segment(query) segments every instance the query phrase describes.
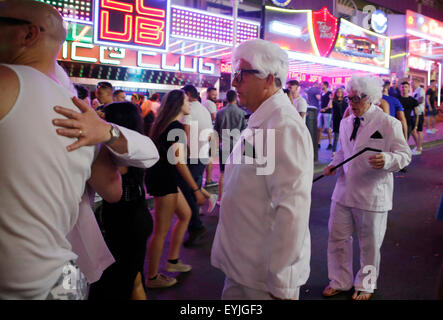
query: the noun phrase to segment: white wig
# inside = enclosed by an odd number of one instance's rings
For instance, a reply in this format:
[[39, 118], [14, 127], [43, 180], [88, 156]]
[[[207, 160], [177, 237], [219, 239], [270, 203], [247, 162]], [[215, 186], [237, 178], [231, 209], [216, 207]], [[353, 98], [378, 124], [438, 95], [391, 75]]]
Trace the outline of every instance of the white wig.
[[353, 76], [348, 82], [346, 86], [346, 92], [355, 91], [359, 95], [363, 94], [367, 96], [370, 103], [375, 103], [379, 101], [382, 97], [382, 90], [383, 82], [380, 78], [367, 76]]
[[241, 59], [242, 59], [250, 64], [252, 68], [260, 71], [260, 73], [255, 75], [261, 79], [265, 78], [270, 74], [274, 75], [277, 80], [276, 85], [280, 87], [286, 82], [289, 67], [288, 64], [288, 56], [286, 52], [277, 45], [268, 41], [260, 39], [251, 40], [245, 41], [235, 48], [233, 56], [233, 64], [237, 69]]

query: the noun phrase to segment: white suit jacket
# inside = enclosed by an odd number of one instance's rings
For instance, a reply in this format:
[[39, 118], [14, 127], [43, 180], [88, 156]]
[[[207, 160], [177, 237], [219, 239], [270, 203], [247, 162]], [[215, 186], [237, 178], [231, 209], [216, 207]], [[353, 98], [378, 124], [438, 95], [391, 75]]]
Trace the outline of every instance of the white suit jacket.
[[[92, 210], [90, 200], [90, 192], [95, 193], [92, 189], [86, 186], [79, 208], [79, 216], [77, 221], [73, 228], [66, 238], [71, 242], [72, 250], [78, 257], [76, 262], [82, 272], [90, 284], [99, 280], [104, 270], [111, 265], [115, 261], [106, 244]], [[119, 154], [108, 148], [114, 156], [114, 161], [120, 166], [131, 166], [143, 168], [147, 168], [152, 166], [158, 161], [159, 157], [157, 149], [151, 139], [134, 131], [118, 126], [121, 132], [126, 138], [128, 145], [128, 153], [124, 154]]]
[[[309, 219], [313, 170], [313, 144], [308, 130], [299, 114], [283, 91], [279, 91], [263, 103], [249, 118], [248, 125], [237, 142], [228, 160], [233, 162], [236, 157], [241, 157], [242, 164], [226, 164], [224, 179], [225, 186], [221, 201], [220, 216], [211, 253], [211, 264], [222, 270], [226, 276], [245, 286], [271, 293], [276, 297], [288, 299], [294, 296], [298, 287], [306, 283], [310, 272], [310, 244]], [[254, 152], [244, 146], [244, 139], [250, 141], [251, 129], [275, 129], [275, 140], [267, 141], [267, 136], [272, 134], [264, 131], [264, 152], [260, 152], [259, 144], [254, 140], [256, 161], [253, 158]], [[258, 163], [260, 153], [268, 156], [268, 165], [275, 157], [275, 169], [264, 175], [258, 175], [256, 170], [265, 167]], [[255, 130], [255, 138], [259, 135]], [[247, 165], [247, 161], [255, 162]]]
[[373, 104], [369, 109], [361, 116], [362, 120], [355, 140], [350, 142], [355, 116], [352, 115], [342, 120], [340, 126], [340, 148], [330, 164], [334, 166], [365, 148], [370, 147], [381, 150], [385, 158], [385, 166], [381, 169], [372, 169], [369, 163], [369, 157], [378, 153], [377, 152], [367, 151], [338, 169], [338, 179], [331, 199], [344, 206], [357, 208], [370, 211], [388, 211], [392, 209], [393, 187], [393, 172], [400, 170], [409, 164], [411, 160], [411, 151], [404, 137], [400, 121], [385, 113]]

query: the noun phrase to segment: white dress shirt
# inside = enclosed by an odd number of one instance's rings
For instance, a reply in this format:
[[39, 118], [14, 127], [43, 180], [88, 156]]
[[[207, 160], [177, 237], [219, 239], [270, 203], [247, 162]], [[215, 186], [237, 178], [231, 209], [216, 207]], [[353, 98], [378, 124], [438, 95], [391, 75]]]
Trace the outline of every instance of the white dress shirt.
[[[248, 125], [237, 142], [230, 156], [231, 163], [235, 154], [241, 154], [242, 164], [226, 164], [224, 181], [225, 185], [221, 202], [220, 217], [211, 253], [211, 264], [225, 272], [227, 277], [244, 286], [272, 293], [275, 297], [290, 299], [298, 292], [298, 288], [307, 281], [310, 271], [310, 234], [308, 226], [310, 209], [313, 172], [313, 146], [309, 131], [298, 113], [281, 89], [262, 104], [249, 118]], [[257, 163], [247, 164], [249, 152], [242, 156], [243, 142], [252, 133], [249, 129], [275, 129], [275, 140], [269, 145], [266, 138], [269, 133], [264, 132], [264, 150], [271, 152], [275, 147], [275, 168], [273, 173], [266, 175], [258, 175], [256, 170], [263, 166]], [[259, 149], [254, 141], [254, 148]]]
[[[359, 118], [362, 118], [355, 140], [350, 141], [355, 117], [352, 115], [342, 120], [340, 126], [340, 148], [329, 165], [336, 165], [367, 147], [381, 149], [385, 159], [385, 166], [381, 169], [373, 169], [369, 163], [369, 157], [378, 153], [371, 151], [367, 151], [338, 169], [338, 179], [331, 199], [344, 206], [357, 208], [370, 211], [388, 211], [392, 209], [393, 186], [393, 172], [400, 170], [409, 164], [411, 160], [411, 151], [403, 135], [401, 122], [385, 113], [374, 104]], [[382, 138], [377, 139], [371, 138], [377, 131]]]

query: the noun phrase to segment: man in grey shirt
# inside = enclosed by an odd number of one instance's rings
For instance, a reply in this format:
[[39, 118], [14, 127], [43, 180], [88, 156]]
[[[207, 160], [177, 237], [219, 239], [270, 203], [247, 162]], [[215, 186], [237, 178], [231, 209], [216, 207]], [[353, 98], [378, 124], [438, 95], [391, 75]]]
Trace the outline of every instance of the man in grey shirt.
[[237, 106], [237, 93], [233, 90], [228, 90], [226, 97], [228, 104], [216, 113], [214, 129], [217, 133], [219, 138], [219, 153], [220, 173], [219, 186], [218, 201], [220, 201], [223, 191], [224, 169], [224, 165], [230, 154], [241, 133], [246, 127], [246, 113]]

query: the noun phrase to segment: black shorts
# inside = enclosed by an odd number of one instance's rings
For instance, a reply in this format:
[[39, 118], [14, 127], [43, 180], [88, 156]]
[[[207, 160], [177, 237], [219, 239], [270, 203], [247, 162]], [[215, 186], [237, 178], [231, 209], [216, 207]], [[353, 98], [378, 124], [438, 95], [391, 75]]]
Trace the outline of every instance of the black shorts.
[[[422, 132], [423, 130], [424, 119], [424, 115], [422, 114], [420, 115], [419, 116], [417, 131], [419, 132]], [[415, 117], [414, 119], [414, 125], [415, 123]]]

